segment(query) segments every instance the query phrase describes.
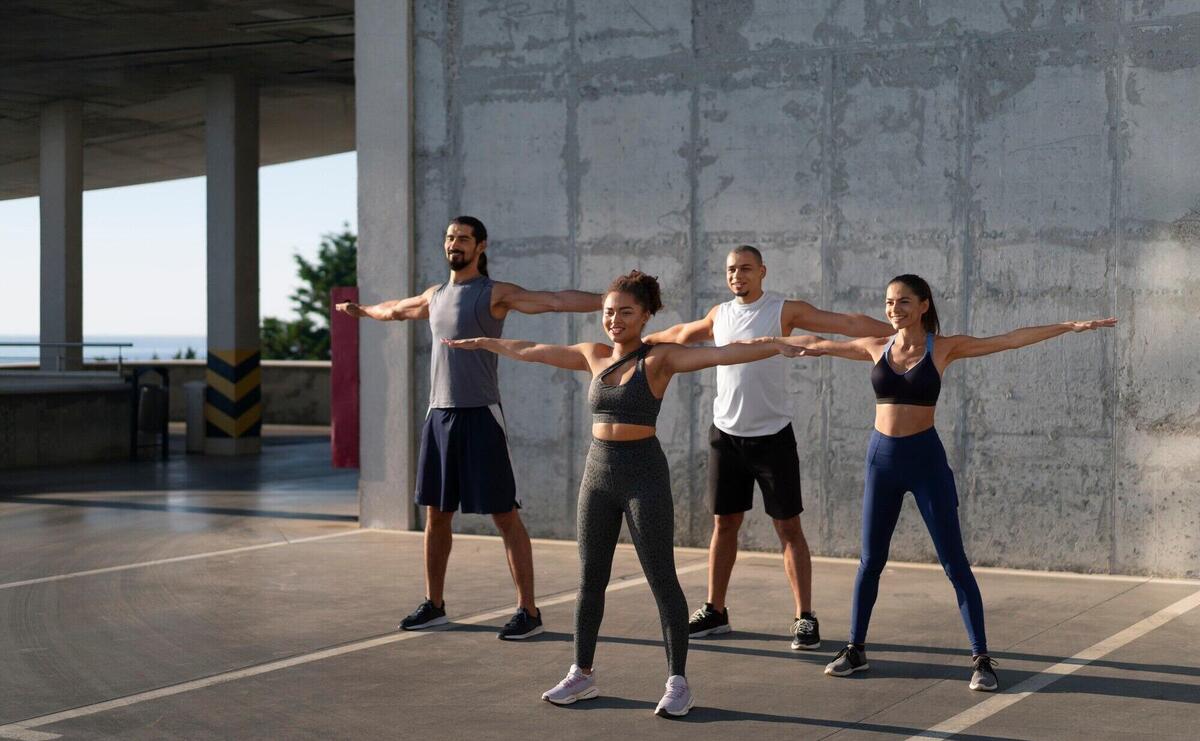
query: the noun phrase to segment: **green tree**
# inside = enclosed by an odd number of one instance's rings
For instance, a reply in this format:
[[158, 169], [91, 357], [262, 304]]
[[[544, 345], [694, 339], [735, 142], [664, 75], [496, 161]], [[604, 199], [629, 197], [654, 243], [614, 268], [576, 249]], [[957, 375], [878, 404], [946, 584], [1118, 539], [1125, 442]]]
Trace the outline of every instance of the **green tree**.
[[271, 317], [264, 317], [261, 330], [262, 357], [266, 359], [330, 359], [329, 318], [332, 312], [331, 289], [337, 286], [352, 286], [357, 284], [357, 259], [356, 236], [345, 223], [341, 232], [323, 234], [315, 261], [310, 262], [299, 254], [293, 255], [302, 285], [289, 297], [299, 318], [293, 322]]

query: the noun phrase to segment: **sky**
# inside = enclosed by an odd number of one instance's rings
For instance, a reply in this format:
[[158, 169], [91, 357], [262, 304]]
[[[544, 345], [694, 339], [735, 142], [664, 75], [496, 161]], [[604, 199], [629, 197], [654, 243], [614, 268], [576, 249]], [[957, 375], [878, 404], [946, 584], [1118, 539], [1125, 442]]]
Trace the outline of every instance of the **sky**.
[[[84, 192], [83, 200], [83, 335], [204, 335], [206, 331], [206, 268], [205, 179], [203, 177]], [[314, 258], [323, 233], [340, 231], [345, 223], [356, 232], [356, 157], [353, 152], [260, 168], [260, 315], [295, 318], [288, 296], [298, 285], [293, 254]], [[0, 335], [37, 335], [39, 331], [39, 219], [37, 198], [0, 201], [0, 252], [4, 268], [0, 275]]]

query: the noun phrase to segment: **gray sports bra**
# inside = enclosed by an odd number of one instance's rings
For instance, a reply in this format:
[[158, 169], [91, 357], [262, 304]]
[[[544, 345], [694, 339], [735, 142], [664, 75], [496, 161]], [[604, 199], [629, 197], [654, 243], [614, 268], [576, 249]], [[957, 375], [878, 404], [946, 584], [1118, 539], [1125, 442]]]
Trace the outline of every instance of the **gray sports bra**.
[[[651, 391], [645, 371], [644, 359], [653, 346], [644, 343], [639, 349], [622, 357], [593, 379], [588, 396], [594, 423], [617, 423], [655, 426], [663, 401], [655, 397]], [[636, 369], [628, 381], [621, 385], [609, 385], [602, 380], [629, 360], [636, 357]]]

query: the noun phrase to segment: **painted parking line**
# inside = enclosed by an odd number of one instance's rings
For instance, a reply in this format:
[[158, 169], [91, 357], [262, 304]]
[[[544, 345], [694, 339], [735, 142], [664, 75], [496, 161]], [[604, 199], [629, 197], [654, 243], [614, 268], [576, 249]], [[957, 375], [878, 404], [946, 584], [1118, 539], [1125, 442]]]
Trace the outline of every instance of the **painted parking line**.
[[[976, 575], [984, 574], [1018, 576], [1025, 578], [1038, 578], [1129, 583], [1175, 585], [1200, 587], [1200, 579], [1159, 577], [1132, 575], [1033, 570], [1016, 568], [971, 565], [972, 570]], [[921, 570], [944, 573], [944, 568], [938, 563], [911, 562], [888, 560], [887, 569]], [[811, 556], [812, 563], [835, 564], [856, 566], [860, 563], [858, 558]], [[755, 558], [782, 561], [782, 553], [759, 551], [739, 551], [738, 558]], [[676, 547], [676, 551], [695, 550], [706, 554], [707, 549], [687, 549]]]
[[[421, 637], [428, 634], [453, 630], [458, 626], [475, 625], [511, 615], [512, 606], [456, 619], [446, 626], [417, 632], [398, 632], [361, 640], [283, 659], [165, 687], [0, 726], [0, 739], [12, 739], [22, 741], [47, 741], [62, 737], [56, 734], [33, 730], [41, 727], [143, 703], [298, 666]], [[610, 583], [607, 589], [609, 593], [646, 585], [646, 576], [618, 580]], [[576, 600], [576, 593], [572, 591], [537, 601], [540, 607], [548, 607]], [[676, 572], [679, 576], [709, 568], [706, 560], [677, 568]]]
[[0, 590], [9, 589], [78, 578], [203, 559], [255, 551], [278, 547], [308, 543], [363, 533], [372, 531], [365, 529], [351, 529], [341, 532], [234, 548], [113, 566], [4, 583], [0, 584]]
[[945, 739], [960, 733], [1003, 710], [1049, 686], [1060, 679], [1140, 638], [1200, 605], [1200, 590], [1151, 615], [1135, 624], [1046, 669], [1015, 686], [987, 699], [910, 739]]

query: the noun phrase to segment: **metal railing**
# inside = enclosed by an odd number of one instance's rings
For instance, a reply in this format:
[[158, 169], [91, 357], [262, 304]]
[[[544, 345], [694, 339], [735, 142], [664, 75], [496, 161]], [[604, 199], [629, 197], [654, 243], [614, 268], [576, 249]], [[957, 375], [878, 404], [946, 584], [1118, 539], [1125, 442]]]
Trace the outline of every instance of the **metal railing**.
[[[134, 347], [133, 343], [62, 342], [0, 342], [0, 347], [36, 347], [40, 350], [44, 348], [64, 348], [107, 347], [117, 348], [117, 373], [121, 374], [123, 370], [123, 363], [122, 348]], [[63, 371], [65, 359], [63, 352], [56, 355], [56, 371]], [[39, 364], [41, 360], [40, 351], [38, 356]]]

